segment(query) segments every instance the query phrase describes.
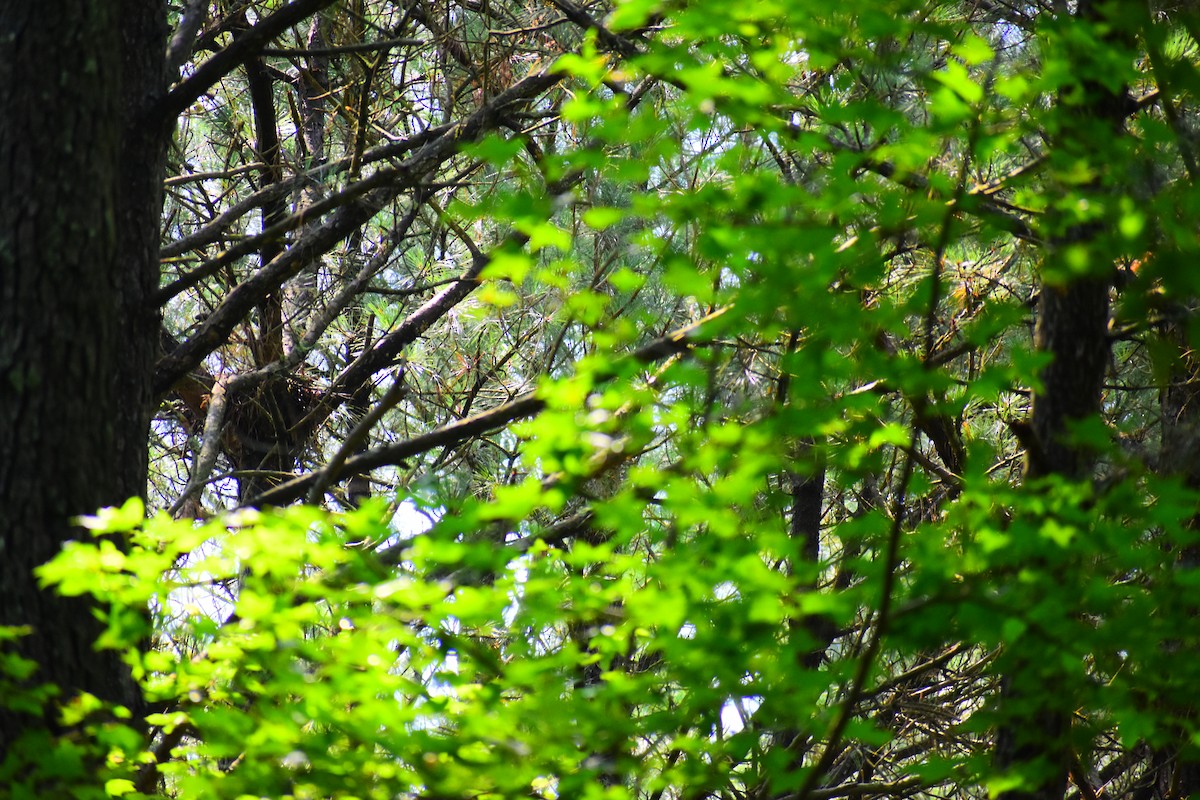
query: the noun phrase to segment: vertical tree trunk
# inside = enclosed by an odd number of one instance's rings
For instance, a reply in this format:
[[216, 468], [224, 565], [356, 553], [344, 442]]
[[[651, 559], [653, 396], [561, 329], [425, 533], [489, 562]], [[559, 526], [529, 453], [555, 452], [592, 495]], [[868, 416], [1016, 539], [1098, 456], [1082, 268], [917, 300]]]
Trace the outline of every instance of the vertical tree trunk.
[[[1164, 338], [1179, 349], [1160, 396], [1162, 423], [1160, 470], [1164, 475], [1179, 475], [1190, 489], [1200, 489], [1200, 462], [1196, 458], [1196, 449], [1200, 441], [1200, 360], [1191, 345], [1188, 328], [1195, 324], [1199, 303], [1193, 299], [1186, 303], [1187, 319], [1168, 322], [1163, 332]], [[1155, 759], [1158, 796], [1190, 797], [1200, 794], [1200, 757], [1186, 730], [1176, 730], [1177, 743], [1158, 748]], [[1176, 553], [1177, 569], [1191, 571], [1200, 568], [1200, 547], [1195, 544], [1182, 548]], [[1196, 704], [1181, 694], [1177, 697], [1165, 698], [1162, 702], [1171, 704], [1180, 717], [1196, 717]], [[1200, 512], [1189, 521], [1192, 531], [1200, 530]], [[1195, 658], [1195, 652], [1185, 649], [1178, 653], [1178, 658]], [[1200, 617], [1200, 607], [1192, 612]]]
[[[1027, 481], [1054, 475], [1075, 480], [1086, 478], [1092, 464], [1088, 453], [1063, 441], [1070, 424], [1100, 412], [1102, 384], [1108, 358], [1107, 326], [1109, 311], [1108, 282], [1102, 279], [1086, 278], [1061, 288], [1042, 283], [1035, 339], [1036, 347], [1054, 358], [1042, 373], [1042, 388], [1034, 395], [1027, 445]], [[1059, 800], [1065, 793], [1071, 756], [1069, 730], [1074, 696], [1058, 677], [1053, 658], [1019, 651], [1009, 653], [1009, 668], [1002, 680], [1000, 706], [1012, 719], [997, 731], [995, 762], [1000, 769], [1032, 769], [1037, 778], [1024, 790], [1004, 793], [1004, 800]]]
[[[1030, 422], [1023, 428], [1027, 454], [1026, 480], [1057, 476], [1070, 480], [1087, 480], [1094, 470], [1094, 454], [1068, 441], [1071, 424], [1101, 413], [1103, 383], [1109, 359], [1108, 327], [1112, 264], [1103, 264], [1102, 226], [1073, 224], [1055, 210], [1046, 216], [1048, 251], [1040, 288], [1034, 346], [1053, 358], [1041, 375], [1042, 386], [1034, 393]], [[997, 732], [993, 761], [999, 769], [1023, 772], [1027, 782], [1022, 789], [1003, 793], [1002, 800], [1062, 800], [1074, 757], [1070, 743], [1071, 713], [1076, 706], [1075, 695], [1051, 657], [1019, 645], [1007, 654], [1007, 670], [1002, 679], [999, 704], [1007, 719]], [[1121, 136], [1130, 101], [1125, 86], [1114, 87], [1097, 79], [1094, 51], [1088, 51], [1083, 33], [1078, 42], [1066, 37], [1062, 43], [1080, 79], [1083, 103], [1060, 92], [1053, 149], [1065, 160], [1072, 157], [1100, 164], [1113, 153], [1113, 141]], [[1073, 24], [1087, 26], [1089, 34], [1104, 38], [1110, 47], [1124, 46], [1131, 33], [1118, 4], [1099, 5], [1083, 0], [1077, 4]], [[1095, 260], [1088, 274], [1065, 282], [1062, 259], [1068, 246], [1086, 245]], [[1105, 191], [1098, 181], [1089, 190], [1099, 193]]]
[[[54, 555], [64, 541], [81, 535], [70, 519], [145, 492], [150, 390], [158, 317], [150, 296], [157, 283], [158, 227], [165, 128], [152, 122], [152, 105], [162, 82], [165, 20], [157, 0], [62, 0], [56, 3], [6, 2], [0, 12], [0, 454], [0, 624], [31, 626], [19, 649], [40, 666], [36, 679], [61, 685], [65, 696], [84, 690], [111, 701], [129, 703], [135, 699], [117, 655], [93, 652], [98, 625], [83, 602], [39, 591], [31, 570]], [[24, 729], [45, 722], [0, 710], [0, 755]]]

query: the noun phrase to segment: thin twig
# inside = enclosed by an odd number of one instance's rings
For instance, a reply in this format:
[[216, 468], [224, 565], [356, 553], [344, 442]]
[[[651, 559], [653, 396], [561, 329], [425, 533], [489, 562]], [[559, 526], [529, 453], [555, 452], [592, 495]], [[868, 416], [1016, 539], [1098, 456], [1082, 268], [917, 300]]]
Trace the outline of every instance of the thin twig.
[[351, 454], [359, 450], [366, 441], [370, 431], [382, 418], [384, 414], [401, 401], [407, 394], [407, 385], [405, 381], [405, 365], [403, 361], [397, 368], [391, 385], [380, 402], [375, 405], [352, 430], [328, 464], [317, 474], [306, 498], [307, 504], [316, 504], [324, 494], [326, 489], [336, 478], [342, 467]]

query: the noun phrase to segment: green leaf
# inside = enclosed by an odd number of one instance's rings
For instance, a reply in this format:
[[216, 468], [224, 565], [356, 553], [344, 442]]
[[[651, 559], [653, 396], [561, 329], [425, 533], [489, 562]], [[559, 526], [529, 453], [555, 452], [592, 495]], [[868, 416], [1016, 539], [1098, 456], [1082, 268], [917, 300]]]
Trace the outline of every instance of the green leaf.
[[990, 43], [984, 38], [970, 32], [951, 48], [951, 52], [960, 58], [968, 66], [976, 66], [987, 62], [993, 59], [995, 55]]
[[105, 792], [109, 797], [120, 797], [132, 793], [136, 790], [135, 784], [131, 781], [127, 779], [114, 778], [106, 781], [104, 786]]
[[584, 212], [583, 221], [590, 227], [596, 230], [604, 230], [618, 224], [625, 219], [628, 212], [621, 209], [609, 207], [593, 207]]
[[498, 167], [506, 165], [524, 150], [524, 145], [519, 138], [506, 138], [496, 133], [485, 137], [477, 142], [465, 145], [463, 149], [466, 154]]
[[119, 508], [111, 507], [103, 508], [93, 516], [86, 516], [77, 518], [76, 523], [90, 530], [96, 535], [128, 531], [139, 526], [145, 518], [145, 509], [143, 501], [136, 496], [128, 500]]

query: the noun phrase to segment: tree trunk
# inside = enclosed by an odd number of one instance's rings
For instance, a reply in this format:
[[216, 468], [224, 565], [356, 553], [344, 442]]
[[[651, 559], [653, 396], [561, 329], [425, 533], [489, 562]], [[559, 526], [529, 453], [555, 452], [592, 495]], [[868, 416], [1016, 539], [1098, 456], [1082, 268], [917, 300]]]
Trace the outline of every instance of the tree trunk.
[[[1173, 320], [1164, 327], [1163, 337], [1179, 351], [1173, 360], [1160, 396], [1162, 423], [1160, 471], [1165, 475], [1179, 475], [1189, 489], [1200, 489], [1200, 465], [1195, 456], [1200, 439], [1200, 360], [1191, 345], [1189, 327], [1195, 324], [1198, 301], [1188, 300], [1178, 312], [1187, 314], [1186, 318]], [[1154, 763], [1157, 797], [1188, 797], [1200, 794], [1200, 754], [1184, 725], [1171, 733], [1178, 739], [1176, 743], [1156, 748]], [[1178, 570], [1193, 571], [1200, 567], [1200, 546], [1193, 544], [1178, 549], [1175, 555]], [[1196, 718], [1196, 704], [1181, 696], [1163, 698], [1160, 702], [1171, 705], [1177, 718]], [[1178, 658], [1195, 658], [1195, 652], [1170, 643]], [[1200, 512], [1191, 518], [1189, 526], [1193, 531], [1200, 530]], [[1192, 615], [1200, 618], [1200, 606], [1193, 606]]]
[[[1108, 284], [1104, 279], [1084, 278], [1062, 288], [1042, 283], [1035, 340], [1037, 348], [1054, 356], [1041, 375], [1042, 387], [1034, 396], [1026, 444], [1026, 478], [1030, 481], [1054, 475], [1076, 480], [1087, 478], [1091, 467], [1091, 454], [1063, 441], [1071, 423], [1100, 413], [1102, 384], [1108, 357], [1107, 327], [1109, 311]], [[995, 763], [1001, 769], [1032, 769], [1036, 777], [1025, 790], [1004, 792], [1003, 800], [1061, 800], [1066, 789], [1071, 757], [1069, 738], [1070, 714], [1075, 705], [1073, 692], [1064, 684], [1053, 662], [1042, 654], [1015, 649], [1009, 653], [1008, 670], [1002, 678], [1000, 706], [1011, 718], [996, 732]]]
[[[1029, 422], [1013, 428], [1026, 446], [1026, 481], [1055, 476], [1074, 481], [1087, 480], [1093, 473], [1096, 454], [1069, 441], [1070, 425], [1101, 413], [1103, 383], [1109, 359], [1108, 323], [1113, 263], [1104, 263], [1103, 225], [1075, 223], [1053, 208], [1044, 220], [1049, 244], [1038, 298], [1035, 347], [1053, 358], [1041, 375], [1041, 386], [1034, 394]], [[1024, 773], [1027, 782], [1021, 789], [1001, 793], [1002, 800], [1060, 800], [1066, 792], [1074, 755], [1070, 742], [1072, 710], [1077, 707], [1077, 697], [1068, 680], [1042, 647], [1017, 646], [1006, 652], [1007, 669], [1002, 677], [999, 705], [1007, 718], [997, 731], [993, 761], [1000, 770]], [[1069, 39], [1068, 52], [1080, 78], [1083, 102], [1075, 104], [1068, 92], [1060, 93], [1054, 148], [1066, 156], [1101, 164], [1115, 152], [1113, 142], [1123, 135], [1124, 121], [1131, 108], [1127, 90], [1096, 80], [1092, 51]], [[1073, 23], [1083, 31], [1104, 37], [1110, 47], [1127, 46], [1130, 32], [1119, 7], [1082, 1], [1076, 5]], [[1084, 245], [1097, 261], [1086, 275], [1065, 280], [1064, 259], [1067, 248]], [[1107, 190], [1098, 180], [1087, 188], [1101, 196]]]
[[[82, 690], [114, 702], [133, 704], [136, 695], [116, 654], [93, 652], [99, 625], [84, 602], [40, 591], [31, 570], [51, 558], [66, 540], [83, 535], [71, 519], [144, 493], [147, 476], [147, 440], [158, 313], [151, 297], [157, 285], [158, 237], [165, 127], [152, 121], [153, 103], [162, 87], [165, 17], [157, 0], [102, 2], [64, 0], [56, 3], [9, 2], [0, 7], [0, 283], [0, 475], [0, 625], [28, 625], [31, 630], [18, 649], [40, 667], [34, 679], [62, 686], [64, 698]], [[0, 758], [22, 731], [47, 722], [0, 710]]]

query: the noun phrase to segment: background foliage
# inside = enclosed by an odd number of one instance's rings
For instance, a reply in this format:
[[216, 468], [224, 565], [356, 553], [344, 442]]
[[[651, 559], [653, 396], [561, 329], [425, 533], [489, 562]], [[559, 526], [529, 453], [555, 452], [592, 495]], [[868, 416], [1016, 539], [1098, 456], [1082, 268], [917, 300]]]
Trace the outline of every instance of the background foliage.
[[[723, 798], [1186, 796], [1200, 790], [1196, 712], [1197, 406], [1195, 335], [1197, 23], [1191, 6], [1149, 3], [841, 2], [399, 3], [345, 0], [287, 30], [179, 111], [163, 216], [163, 354], [154, 379], [165, 400], [152, 426], [150, 498], [84, 521], [96, 538], [73, 543], [38, 575], [63, 594], [90, 594], [145, 697], [146, 713], [39, 690], [30, 663], [8, 656], [4, 701], [19, 710], [57, 701], [64, 734], [31, 732], [0, 769], [11, 796]], [[278, 2], [193, 4], [207, 12], [177, 86], [281, 8]]]

